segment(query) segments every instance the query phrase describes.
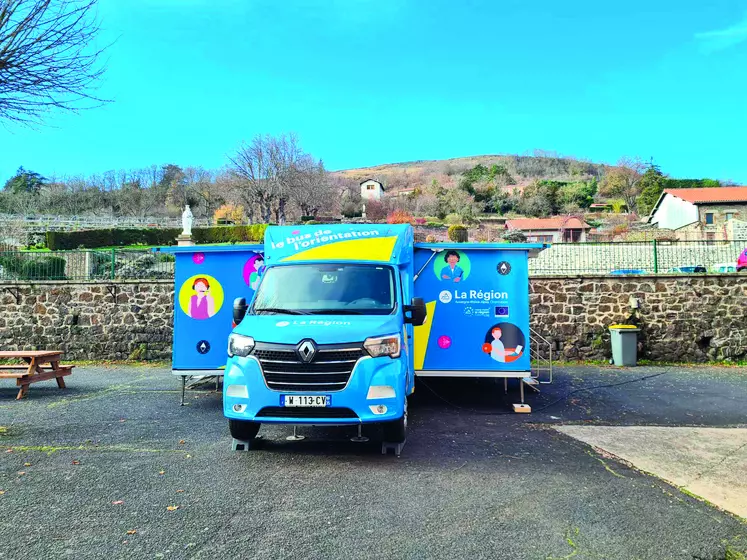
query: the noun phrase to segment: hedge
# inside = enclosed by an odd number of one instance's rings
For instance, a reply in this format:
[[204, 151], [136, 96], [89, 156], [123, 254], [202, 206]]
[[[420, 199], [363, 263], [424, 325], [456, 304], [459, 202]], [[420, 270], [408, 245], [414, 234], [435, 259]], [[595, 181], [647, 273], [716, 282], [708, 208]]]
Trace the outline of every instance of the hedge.
[[468, 242], [468, 231], [466, 227], [462, 225], [451, 225], [448, 229], [448, 236], [451, 241], [456, 242]]
[[15, 278], [25, 280], [60, 280], [65, 279], [65, 268], [66, 262], [64, 258], [56, 256], [38, 256], [34, 253], [8, 253], [0, 257], [0, 263], [5, 279]]
[[[112, 228], [72, 232], [46, 232], [46, 246], [51, 250], [71, 250], [81, 248], [93, 249], [102, 247], [135, 245], [160, 246], [175, 245], [177, 236], [182, 232], [177, 228], [155, 229], [145, 229]], [[197, 244], [220, 243], [262, 242], [267, 224], [255, 224], [250, 226], [219, 226], [203, 228], [193, 228], [192, 237]]]

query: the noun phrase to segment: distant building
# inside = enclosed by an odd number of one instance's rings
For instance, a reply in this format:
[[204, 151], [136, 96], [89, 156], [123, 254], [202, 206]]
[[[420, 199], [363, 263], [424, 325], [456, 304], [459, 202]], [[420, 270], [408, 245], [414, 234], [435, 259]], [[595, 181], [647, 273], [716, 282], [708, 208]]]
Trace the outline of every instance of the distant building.
[[529, 242], [586, 242], [588, 234], [592, 227], [580, 218], [573, 216], [557, 216], [548, 218], [526, 218], [510, 219], [506, 221], [505, 228], [522, 231], [526, 236]]
[[661, 228], [673, 230], [678, 238], [684, 240], [700, 239], [707, 240], [718, 240], [729, 239], [734, 228], [729, 227], [732, 220], [747, 221], [747, 187], [734, 187], [667, 189], [662, 194], [649, 215], [648, 222]]
[[360, 190], [362, 199], [367, 200], [379, 200], [383, 197], [384, 189], [382, 183], [373, 179], [368, 179], [360, 182]]

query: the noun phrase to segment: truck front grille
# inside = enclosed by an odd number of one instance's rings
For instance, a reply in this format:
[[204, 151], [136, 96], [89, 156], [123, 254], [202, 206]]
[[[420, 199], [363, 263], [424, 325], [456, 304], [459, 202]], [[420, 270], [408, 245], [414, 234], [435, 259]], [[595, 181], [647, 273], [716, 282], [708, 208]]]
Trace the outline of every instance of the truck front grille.
[[365, 353], [361, 344], [318, 345], [316, 353], [310, 362], [303, 362], [296, 351], [296, 345], [288, 345], [257, 342], [253, 352], [254, 357], [259, 361], [266, 384], [271, 389], [279, 391], [301, 392], [306, 391], [338, 391], [343, 389], [347, 384], [355, 364]]

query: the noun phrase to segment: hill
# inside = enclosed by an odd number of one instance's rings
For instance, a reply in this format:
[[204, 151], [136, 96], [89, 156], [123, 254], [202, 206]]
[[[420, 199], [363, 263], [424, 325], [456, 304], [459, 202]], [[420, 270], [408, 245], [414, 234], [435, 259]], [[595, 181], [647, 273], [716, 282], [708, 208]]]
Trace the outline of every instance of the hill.
[[435, 179], [446, 188], [459, 182], [459, 178], [479, 165], [488, 168], [495, 166], [502, 168], [512, 181], [512, 187], [521, 189], [536, 180], [571, 181], [585, 181], [594, 178], [600, 179], [609, 166], [567, 157], [559, 157], [553, 154], [537, 153], [531, 156], [505, 155], [484, 155], [438, 160], [422, 160], [335, 171], [333, 175], [345, 182], [361, 181], [370, 178], [378, 180], [390, 191], [406, 190], [427, 187]]

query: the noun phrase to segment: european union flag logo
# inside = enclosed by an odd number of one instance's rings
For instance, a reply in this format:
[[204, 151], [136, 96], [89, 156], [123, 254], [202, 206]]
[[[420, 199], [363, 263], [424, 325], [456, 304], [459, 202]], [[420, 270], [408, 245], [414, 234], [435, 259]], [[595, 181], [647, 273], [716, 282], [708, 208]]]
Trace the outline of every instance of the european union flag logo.
[[501, 318], [505, 318], [509, 317], [509, 306], [505, 305], [503, 306], [497, 306], [495, 309], [495, 316]]

